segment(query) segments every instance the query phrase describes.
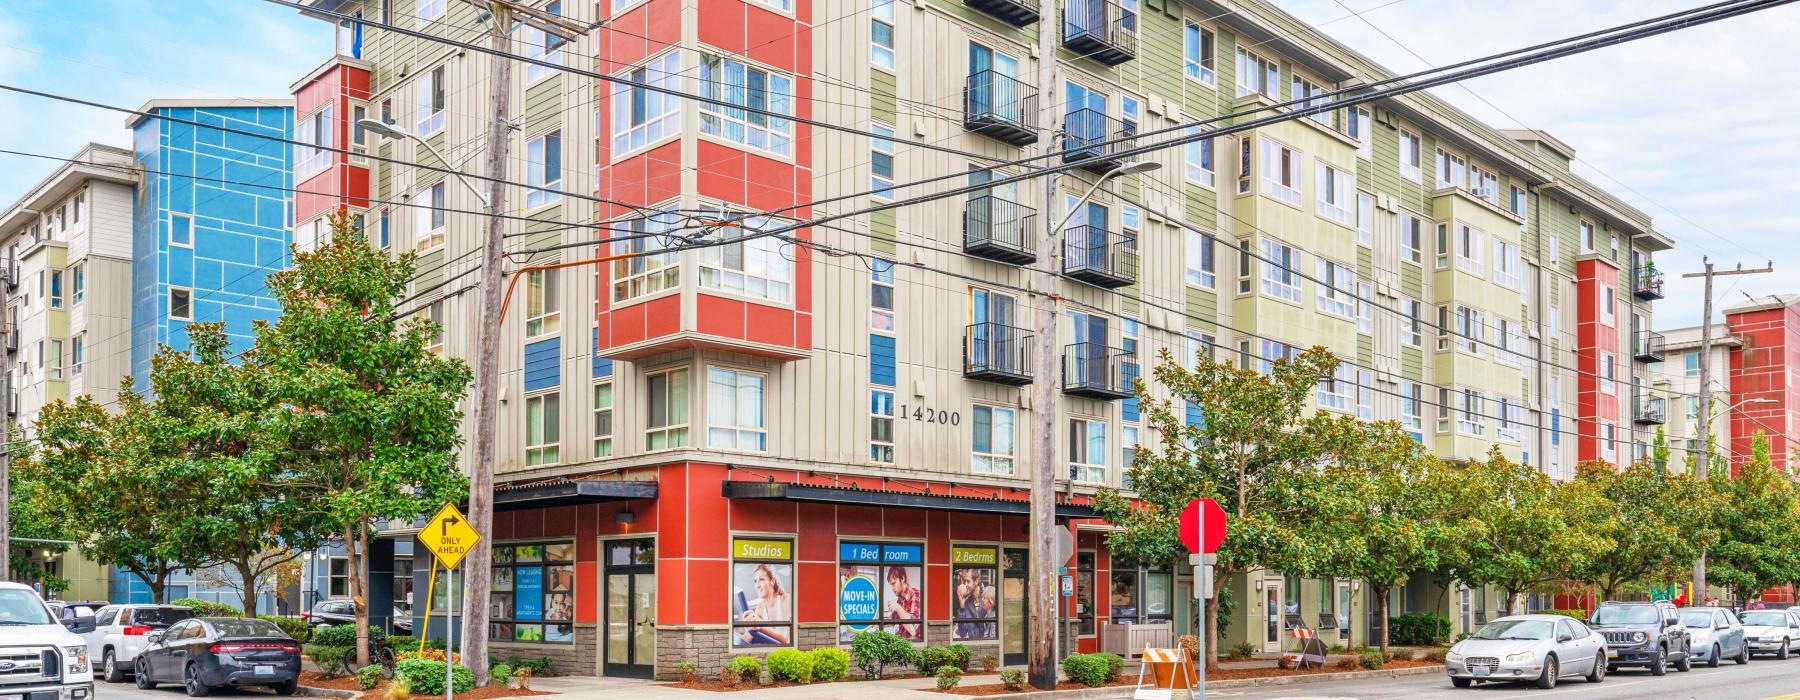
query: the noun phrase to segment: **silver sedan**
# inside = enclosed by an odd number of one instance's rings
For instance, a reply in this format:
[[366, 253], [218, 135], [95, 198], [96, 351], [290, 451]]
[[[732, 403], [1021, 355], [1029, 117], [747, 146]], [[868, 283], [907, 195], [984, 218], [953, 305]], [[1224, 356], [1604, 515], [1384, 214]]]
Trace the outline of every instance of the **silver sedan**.
[[1446, 653], [1446, 671], [1455, 687], [1468, 687], [1474, 683], [1503, 681], [1534, 682], [1539, 688], [1553, 688], [1563, 677], [1580, 676], [1593, 683], [1603, 682], [1606, 672], [1604, 637], [1579, 621], [1556, 615], [1518, 615], [1501, 618], [1485, 625]]

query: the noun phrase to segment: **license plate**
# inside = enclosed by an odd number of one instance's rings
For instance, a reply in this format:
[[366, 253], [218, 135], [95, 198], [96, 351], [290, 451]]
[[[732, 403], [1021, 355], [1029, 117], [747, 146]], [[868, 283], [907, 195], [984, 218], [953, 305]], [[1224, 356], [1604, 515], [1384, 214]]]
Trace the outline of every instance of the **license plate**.
[[1490, 675], [1491, 671], [1490, 669], [1483, 667], [1477, 667], [1472, 670], [1474, 676], [1486, 676]]
[[1611, 659], [1618, 657], [1618, 651], [1615, 649], [1607, 649], [1607, 658]]
[[23, 700], [24, 696], [20, 694], [9, 694], [5, 695], [0, 695], [0, 700]]
[[256, 665], [254, 668], [254, 674], [259, 676], [272, 675], [274, 674], [274, 667], [271, 665]]

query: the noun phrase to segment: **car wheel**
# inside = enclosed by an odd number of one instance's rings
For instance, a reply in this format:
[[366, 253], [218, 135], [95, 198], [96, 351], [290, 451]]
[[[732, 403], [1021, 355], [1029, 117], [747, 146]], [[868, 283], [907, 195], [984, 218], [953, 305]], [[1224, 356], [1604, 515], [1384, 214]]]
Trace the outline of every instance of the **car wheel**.
[[1667, 672], [1667, 652], [1665, 648], [1659, 646], [1656, 650], [1655, 655], [1649, 666], [1650, 671], [1653, 676], [1664, 676]]
[[109, 683], [121, 683], [124, 679], [124, 673], [118, 666], [115, 656], [115, 652], [111, 649], [107, 649], [104, 653], [103, 658], [103, 680]]
[[1585, 680], [1590, 683], [1598, 683], [1603, 682], [1608, 671], [1607, 665], [1603, 659], [1596, 659], [1590, 672], [1585, 676]]
[[1550, 689], [1554, 688], [1557, 682], [1560, 671], [1556, 657], [1553, 655], [1546, 657], [1544, 669], [1541, 676], [1536, 680], [1536, 686], [1542, 689]]
[[289, 681], [271, 687], [277, 695], [284, 696], [292, 696], [298, 691], [298, 681]]
[[203, 697], [209, 695], [210, 689], [201, 679], [197, 665], [189, 663], [185, 672], [185, 691], [189, 697]]
[[147, 668], [144, 658], [140, 656], [134, 666], [134, 679], [136, 687], [142, 690], [150, 690], [155, 688], [157, 684], [152, 678]]
[[[1681, 672], [1686, 672], [1690, 671], [1693, 665], [1693, 655], [1691, 647], [1684, 651], [1680, 661], [1675, 664], [1676, 669]], [[1715, 660], [1718, 655], [1716, 645], [1713, 657]]]
[[1747, 643], [1740, 645], [1740, 650], [1738, 655], [1735, 660], [1737, 664], [1742, 665], [1748, 664], [1750, 660], [1750, 655]]
[[1780, 648], [1777, 654], [1777, 658], [1783, 660], [1790, 658], [1790, 640], [1784, 639]]
[[1717, 668], [1719, 665], [1721, 653], [1722, 653], [1719, 645], [1715, 644], [1712, 647], [1711, 654], [1707, 663], [1709, 668]]
[[1451, 680], [1454, 687], [1461, 688], [1469, 688], [1472, 684], [1472, 679], [1462, 678], [1453, 678]]

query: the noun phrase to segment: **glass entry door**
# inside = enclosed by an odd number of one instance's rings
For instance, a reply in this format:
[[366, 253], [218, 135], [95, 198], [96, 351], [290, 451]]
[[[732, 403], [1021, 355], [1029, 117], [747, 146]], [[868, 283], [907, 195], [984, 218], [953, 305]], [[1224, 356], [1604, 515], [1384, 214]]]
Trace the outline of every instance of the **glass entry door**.
[[603, 648], [603, 675], [651, 679], [654, 673], [656, 589], [653, 539], [604, 541], [605, 565], [603, 591], [604, 625]]
[[1002, 551], [1002, 592], [1000, 628], [1003, 664], [1010, 666], [1028, 663], [1028, 575], [1027, 550], [1020, 548], [1007, 548]]
[[1352, 598], [1351, 582], [1339, 580], [1335, 584], [1336, 605], [1335, 610], [1337, 627], [1340, 641], [1347, 647], [1352, 637], [1352, 618], [1351, 614]]
[[1282, 642], [1283, 581], [1279, 579], [1265, 580], [1263, 605], [1265, 616], [1265, 626], [1264, 651], [1271, 652], [1280, 651]]

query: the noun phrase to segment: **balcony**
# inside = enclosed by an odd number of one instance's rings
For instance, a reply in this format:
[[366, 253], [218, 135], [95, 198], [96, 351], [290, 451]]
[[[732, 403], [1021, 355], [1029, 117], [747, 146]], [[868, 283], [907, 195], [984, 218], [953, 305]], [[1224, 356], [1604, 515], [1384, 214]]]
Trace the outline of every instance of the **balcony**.
[[967, 130], [983, 134], [1016, 147], [1037, 142], [1038, 136], [1034, 122], [1037, 114], [1037, 95], [1034, 89], [1016, 78], [991, 70], [985, 70], [968, 76], [965, 87], [964, 102], [965, 111], [964, 126]]
[[1081, 56], [1109, 66], [1115, 66], [1131, 60], [1136, 56], [1138, 20], [1137, 14], [1107, 0], [1066, 0], [1062, 13], [1062, 46]]
[[5, 350], [7, 354], [16, 354], [19, 348], [18, 329], [18, 322], [7, 322], [0, 325], [0, 334], [4, 334], [4, 340]]
[[1661, 362], [1665, 360], [1666, 350], [1666, 340], [1662, 333], [1651, 331], [1640, 331], [1635, 334], [1633, 342], [1633, 353], [1636, 360], [1640, 362]]
[[4, 267], [0, 267], [0, 281], [3, 281], [8, 291], [16, 290], [19, 284], [20, 270], [15, 260], [9, 259], [4, 262]]
[[1015, 27], [1026, 27], [1038, 21], [1041, 14], [1038, 0], [964, 0], [965, 5], [985, 13]]
[[1031, 368], [1034, 336], [1025, 329], [996, 323], [970, 324], [966, 330], [963, 356], [964, 378], [1013, 386], [1020, 386], [1032, 383]]
[[1066, 395], [1105, 400], [1120, 400], [1133, 396], [1139, 369], [1133, 356], [1120, 349], [1093, 343], [1074, 343], [1065, 347], [1063, 370], [1063, 391]]
[[1659, 300], [1664, 298], [1663, 288], [1664, 274], [1653, 266], [1644, 266], [1636, 270], [1633, 279], [1634, 295], [1641, 300]]
[[1081, 165], [1084, 169], [1103, 174], [1124, 165], [1125, 159], [1113, 155], [1133, 146], [1131, 140], [1135, 135], [1135, 126], [1110, 117], [1100, 111], [1084, 108], [1066, 113], [1063, 125], [1062, 147], [1064, 163], [1068, 163], [1100, 159]]
[[1008, 264], [1027, 265], [1036, 261], [1034, 240], [1037, 223], [1037, 213], [1035, 209], [990, 194], [968, 200], [963, 220], [964, 246], [965, 253]]
[[1658, 425], [1665, 423], [1665, 398], [1645, 393], [1640, 390], [1635, 399], [1634, 422], [1641, 425]]
[[1098, 226], [1084, 225], [1067, 228], [1064, 233], [1064, 245], [1063, 274], [1073, 279], [1105, 289], [1115, 289], [1136, 284], [1139, 266], [1139, 256], [1135, 248], [1135, 240], [1106, 230]]

